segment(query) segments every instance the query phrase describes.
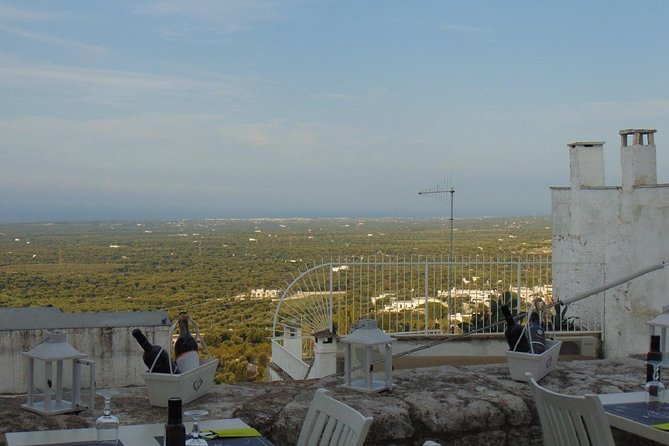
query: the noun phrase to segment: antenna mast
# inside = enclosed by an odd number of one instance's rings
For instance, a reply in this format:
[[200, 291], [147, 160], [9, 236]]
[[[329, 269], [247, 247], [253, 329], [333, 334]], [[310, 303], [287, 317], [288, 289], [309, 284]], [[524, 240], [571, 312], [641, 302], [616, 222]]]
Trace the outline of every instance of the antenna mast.
[[443, 183], [428, 190], [418, 192], [419, 195], [437, 195], [442, 196], [445, 194], [450, 194], [450, 231], [449, 254], [449, 260], [453, 260], [453, 231], [454, 211], [453, 207], [454, 199], [454, 193], [455, 191], [453, 187]]
[[[449, 263], [453, 261], [453, 239], [454, 209], [453, 205], [454, 201], [454, 188], [449, 184], [450, 182], [446, 184], [443, 183], [425, 191], [418, 192], [419, 195], [442, 197], [446, 194], [450, 194], [450, 231], [449, 254]], [[453, 302], [452, 292], [455, 282], [455, 278], [454, 276], [455, 272], [453, 268], [449, 266], [450, 276], [449, 280], [450, 282], [448, 288], [448, 315], [449, 333], [452, 326], [452, 315], [451, 310]], [[427, 328], [427, 321], [426, 323], [426, 330]]]

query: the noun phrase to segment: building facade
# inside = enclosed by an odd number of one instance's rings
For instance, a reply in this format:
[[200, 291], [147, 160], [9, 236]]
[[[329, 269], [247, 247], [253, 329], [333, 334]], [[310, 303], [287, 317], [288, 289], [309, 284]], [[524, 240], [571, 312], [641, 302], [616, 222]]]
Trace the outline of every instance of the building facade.
[[[669, 184], [657, 184], [655, 129], [626, 129], [620, 131], [620, 155], [622, 184], [617, 186], [605, 186], [603, 142], [576, 142], [568, 144], [570, 160], [570, 183], [568, 187], [552, 187], [553, 275], [554, 299], [566, 301], [588, 291], [617, 281], [643, 269], [669, 260]], [[619, 358], [647, 352], [649, 347], [649, 328], [646, 322], [661, 312], [663, 307], [669, 303], [669, 271], [661, 269], [578, 301], [566, 311], [576, 318], [587, 317], [595, 299], [604, 299], [603, 313], [602, 341], [604, 357]]]

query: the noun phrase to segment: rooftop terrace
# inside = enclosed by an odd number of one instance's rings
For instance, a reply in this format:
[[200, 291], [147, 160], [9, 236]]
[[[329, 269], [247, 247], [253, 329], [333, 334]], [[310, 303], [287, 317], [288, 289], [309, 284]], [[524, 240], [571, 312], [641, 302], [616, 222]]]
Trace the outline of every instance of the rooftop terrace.
[[[207, 408], [211, 418], [239, 417], [259, 430], [277, 446], [294, 445], [314, 391], [320, 387], [330, 388], [335, 397], [374, 417], [366, 445], [379, 446], [422, 445], [425, 440], [435, 440], [443, 446], [468, 445], [511, 445], [516, 446], [541, 444], [541, 434], [537, 415], [528, 384], [511, 381], [506, 364], [463, 366], [444, 366], [397, 370], [393, 374], [396, 386], [392, 391], [375, 394], [365, 394], [337, 387], [343, 380], [339, 377], [329, 377], [318, 380], [256, 384], [218, 385], [208, 394], [188, 404], [185, 408]], [[645, 379], [645, 362], [635, 358], [620, 359], [577, 361], [560, 361], [556, 369], [541, 381], [542, 386], [566, 394], [605, 393], [639, 391]], [[46, 417], [18, 409], [25, 396], [5, 396], [0, 399], [0, 432], [71, 428], [92, 426], [94, 419], [101, 414], [101, 407], [80, 413]], [[112, 402], [113, 411], [124, 424], [161, 423], [166, 420], [166, 408], [151, 407], [144, 387], [123, 388]], [[617, 445], [651, 445], [656, 444], [614, 429]]]

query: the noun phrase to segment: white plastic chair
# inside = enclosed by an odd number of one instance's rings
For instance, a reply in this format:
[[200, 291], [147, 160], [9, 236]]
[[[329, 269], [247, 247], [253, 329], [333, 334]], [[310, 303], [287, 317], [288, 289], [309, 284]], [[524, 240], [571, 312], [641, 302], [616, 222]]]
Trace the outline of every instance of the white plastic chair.
[[321, 388], [316, 391], [309, 408], [297, 442], [297, 446], [362, 446], [368, 433], [373, 418], [365, 416], [358, 411], [344, 403], [334, 399], [326, 394], [327, 390]]
[[600, 400], [596, 395], [574, 396], [559, 394], [540, 386], [534, 379], [531, 373], [526, 373], [536, 405], [541, 425], [544, 445], [549, 446], [615, 446], [610, 426]]

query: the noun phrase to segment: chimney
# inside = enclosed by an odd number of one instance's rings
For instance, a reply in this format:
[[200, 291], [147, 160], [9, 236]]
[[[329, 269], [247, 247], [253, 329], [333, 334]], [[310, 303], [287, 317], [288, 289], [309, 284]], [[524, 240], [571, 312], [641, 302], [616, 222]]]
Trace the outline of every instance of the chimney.
[[[621, 137], [620, 155], [622, 171], [622, 184], [623, 188], [630, 188], [634, 186], [651, 185], [657, 184], [656, 152], [656, 148], [654, 140], [655, 129], [626, 129], [618, 131]], [[631, 135], [631, 145], [629, 145], [630, 140]]]
[[568, 144], [570, 155], [570, 188], [577, 189], [583, 186], [604, 186], [604, 165], [603, 148], [604, 142], [576, 142]]

